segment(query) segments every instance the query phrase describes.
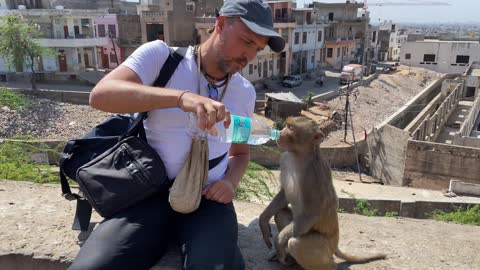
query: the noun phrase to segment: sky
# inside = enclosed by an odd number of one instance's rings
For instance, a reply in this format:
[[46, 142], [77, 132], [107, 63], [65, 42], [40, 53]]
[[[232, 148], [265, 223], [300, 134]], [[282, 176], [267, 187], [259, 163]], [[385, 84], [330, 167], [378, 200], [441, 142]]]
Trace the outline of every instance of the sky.
[[[371, 23], [379, 22], [377, 20], [391, 20], [395, 22], [407, 22], [430, 23], [462, 23], [475, 22], [480, 23], [480, 0], [396, 0], [367, 0], [367, 4], [374, 3], [391, 2], [396, 3], [400, 2], [404, 3], [413, 2], [440, 2], [449, 3], [451, 6], [369, 6], [368, 9], [370, 11]], [[318, 2], [331, 3], [345, 3], [345, 0], [317, 0]], [[297, 0], [297, 6], [302, 7], [304, 3], [311, 3], [313, 0]], [[364, 2], [362, 1], [357, 0], [357, 2]]]

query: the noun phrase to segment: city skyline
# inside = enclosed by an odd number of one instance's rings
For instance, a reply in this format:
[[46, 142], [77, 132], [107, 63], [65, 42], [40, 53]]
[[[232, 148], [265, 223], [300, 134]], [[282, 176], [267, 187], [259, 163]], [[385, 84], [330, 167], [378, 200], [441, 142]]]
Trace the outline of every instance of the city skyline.
[[[434, 2], [441, 2], [451, 4], [447, 6], [369, 6], [368, 9], [369, 10], [372, 24], [380, 21], [389, 20], [396, 22], [427, 23], [472, 23], [470, 22], [480, 23], [480, 16], [478, 16], [478, 10], [480, 10], [480, 0], [440, 0]], [[409, 0], [393, 0], [388, 2], [395, 3], [406, 3], [410, 2], [414, 3], [419, 2], [427, 2], [429, 1]], [[345, 3], [345, 0], [322, 0], [314, 2], [335, 3]], [[297, 6], [301, 7], [305, 4], [312, 3], [312, 0], [297, 0]], [[386, 1], [380, 0], [370, 1], [370, 0], [366, 3], [381, 3]], [[364, 0], [360, 1], [356, 1], [363, 3]]]

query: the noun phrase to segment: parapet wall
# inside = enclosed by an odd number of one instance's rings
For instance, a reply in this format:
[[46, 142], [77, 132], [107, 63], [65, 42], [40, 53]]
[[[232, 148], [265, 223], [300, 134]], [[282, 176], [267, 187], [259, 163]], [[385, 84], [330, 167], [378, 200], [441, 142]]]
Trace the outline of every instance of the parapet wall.
[[[407, 146], [404, 176], [405, 182], [415, 181], [415, 175], [422, 174], [437, 175], [446, 180], [453, 178], [462, 180], [466, 180], [471, 183], [480, 183], [480, 148], [474, 148], [448, 145], [444, 144], [421, 141], [413, 140], [409, 140]], [[445, 187], [449, 188], [447, 182]]]

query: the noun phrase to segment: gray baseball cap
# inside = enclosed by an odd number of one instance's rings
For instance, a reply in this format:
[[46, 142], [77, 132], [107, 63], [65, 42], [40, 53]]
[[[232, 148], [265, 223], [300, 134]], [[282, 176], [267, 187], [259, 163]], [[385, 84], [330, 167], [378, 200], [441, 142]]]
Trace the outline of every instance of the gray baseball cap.
[[285, 48], [285, 40], [273, 29], [272, 11], [270, 7], [266, 2], [259, 0], [226, 0], [218, 14], [227, 17], [239, 17], [250, 30], [259, 35], [264, 36], [269, 38], [268, 45], [273, 51], [279, 53]]

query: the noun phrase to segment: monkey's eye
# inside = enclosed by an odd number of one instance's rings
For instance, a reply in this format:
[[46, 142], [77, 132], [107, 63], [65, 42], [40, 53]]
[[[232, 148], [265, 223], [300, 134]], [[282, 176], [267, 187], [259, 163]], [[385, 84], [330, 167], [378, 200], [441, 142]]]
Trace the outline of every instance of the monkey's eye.
[[287, 125], [287, 127], [289, 130], [294, 131], [294, 127], [291, 125]]

